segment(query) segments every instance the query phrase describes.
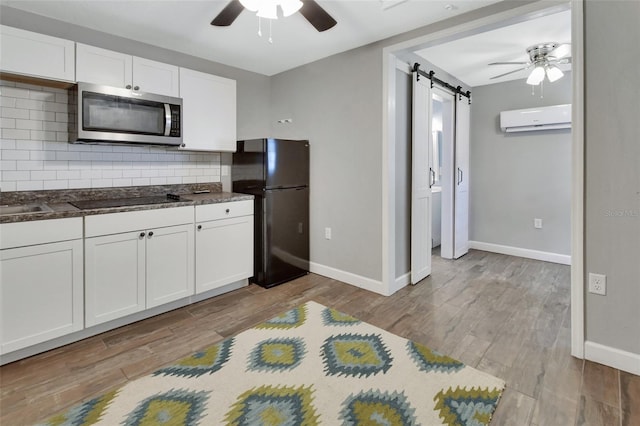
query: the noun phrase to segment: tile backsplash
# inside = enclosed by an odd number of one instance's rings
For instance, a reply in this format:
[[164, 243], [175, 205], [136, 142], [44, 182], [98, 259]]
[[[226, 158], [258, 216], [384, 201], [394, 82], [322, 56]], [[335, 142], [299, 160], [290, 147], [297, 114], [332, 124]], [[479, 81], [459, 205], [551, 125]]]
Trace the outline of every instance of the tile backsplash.
[[0, 80], [0, 168], [1, 174], [0, 191], [11, 191], [87, 188], [196, 183], [207, 182], [220, 182], [220, 153], [198, 153], [179, 151], [169, 148], [146, 146], [69, 144], [67, 128], [68, 119], [66, 90]]

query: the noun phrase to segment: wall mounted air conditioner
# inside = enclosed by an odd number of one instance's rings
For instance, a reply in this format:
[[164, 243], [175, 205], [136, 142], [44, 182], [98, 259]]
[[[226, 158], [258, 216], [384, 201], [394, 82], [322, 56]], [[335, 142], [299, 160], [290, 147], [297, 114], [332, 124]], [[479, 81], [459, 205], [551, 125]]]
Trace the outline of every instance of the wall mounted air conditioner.
[[503, 132], [519, 132], [571, 128], [571, 104], [558, 105], [508, 111], [502, 111], [500, 114], [500, 126]]

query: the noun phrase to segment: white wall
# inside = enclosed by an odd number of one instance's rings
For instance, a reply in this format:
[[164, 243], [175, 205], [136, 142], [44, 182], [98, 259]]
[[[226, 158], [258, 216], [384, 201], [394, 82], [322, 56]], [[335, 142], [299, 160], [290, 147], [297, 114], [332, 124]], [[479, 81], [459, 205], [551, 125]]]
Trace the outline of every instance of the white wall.
[[[514, 248], [532, 250], [561, 255], [570, 255], [571, 235], [571, 130], [563, 130], [505, 133], [500, 130], [499, 117], [501, 111], [571, 103], [571, 76], [568, 72], [565, 77], [554, 83], [544, 83], [544, 98], [540, 98], [538, 86], [534, 97], [531, 93], [531, 86], [520, 80], [475, 87], [472, 91], [470, 154], [470, 240]], [[534, 228], [534, 218], [542, 218], [543, 229]]]

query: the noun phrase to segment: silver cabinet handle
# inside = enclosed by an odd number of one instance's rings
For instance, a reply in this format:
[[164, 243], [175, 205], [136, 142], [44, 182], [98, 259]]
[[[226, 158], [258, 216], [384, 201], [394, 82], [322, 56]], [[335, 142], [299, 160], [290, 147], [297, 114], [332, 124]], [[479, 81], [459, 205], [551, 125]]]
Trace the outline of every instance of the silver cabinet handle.
[[463, 179], [463, 171], [458, 166], [458, 181], [457, 183], [458, 185], [462, 183]]
[[435, 172], [431, 167], [430, 170], [430, 179], [429, 188], [431, 188], [434, 184], [435, 186]]

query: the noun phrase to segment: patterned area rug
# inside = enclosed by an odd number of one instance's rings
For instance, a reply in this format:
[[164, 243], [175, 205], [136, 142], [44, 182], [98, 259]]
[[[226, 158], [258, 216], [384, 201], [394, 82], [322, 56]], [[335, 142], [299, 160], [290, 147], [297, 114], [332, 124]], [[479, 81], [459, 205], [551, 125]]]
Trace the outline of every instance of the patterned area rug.
[[128, 383], [121, 388], [79, 405], [42, 423], [46, 425], [263, 425], [267, 426], [328, 425], [488, 425], [504, 388], [505, 382], [417, 344], [314, 302], [309, 302], [147, 376]]

